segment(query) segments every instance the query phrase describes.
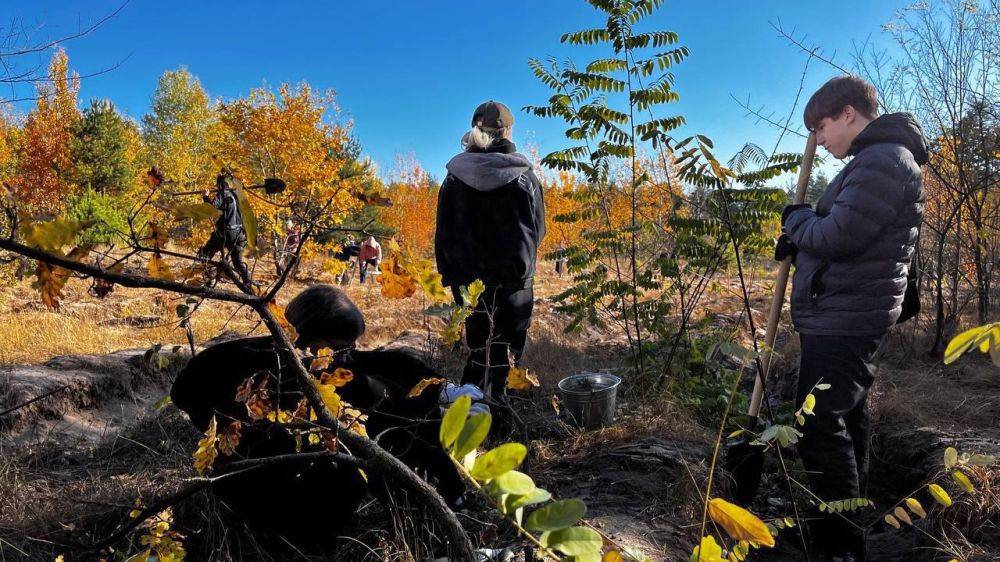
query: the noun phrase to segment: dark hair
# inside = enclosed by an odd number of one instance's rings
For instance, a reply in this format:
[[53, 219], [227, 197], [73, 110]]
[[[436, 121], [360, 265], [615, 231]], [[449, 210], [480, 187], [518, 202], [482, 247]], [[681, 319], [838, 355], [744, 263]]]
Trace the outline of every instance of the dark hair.
[[814, 130], [823, 118], [837, 118], [846, 106], [852, 106], [855, 110], [869, 119], [874, 119], [878, 114], [878, 103], [877, 92], [872, 85], [860, 77], [853, 75], [846, 75], [836, 77], [828, 81], [815, 92], [806, 104], [803, 115], [804, 123], [809, 130]]
[[365, 324], [363, 316], [357, 307], [343, 291], [331, 285], [319, 284], [307, 288], [294, 297], [288, 304], [285, 310], [285, 317], [295, 328], [299, 336], [297, 341], [299, 345], [308, 344], [317, 339], [328, 339], [351, 344], [365, 333]]

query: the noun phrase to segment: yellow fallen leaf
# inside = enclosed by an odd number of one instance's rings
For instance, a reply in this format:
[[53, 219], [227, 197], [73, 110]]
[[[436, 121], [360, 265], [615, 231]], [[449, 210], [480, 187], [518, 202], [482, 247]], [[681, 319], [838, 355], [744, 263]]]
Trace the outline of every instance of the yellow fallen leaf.
[[726, 530], [732, 538], [773, 548], [775, 542], [765, 523], [752, 513], [741, 507], [719, 498], [714, 498], [709, 501], [708, 510], [712, 519]]
[[625, 562], [621, 555], [618, 551], [612, 550], [604, 554], [600, 562]]
[[420, 381], [411, 389], [407, 395], [407, 398], [414, 398], [419, 396], [431, 385], [447, 383], [449, 379], [438, 377], [434, 377], [430, 378], [425, 378]]
[[540, 384], [534, 373], [527, 369], [523, 369], [518, 367], [512, 366], [509, 370], [507, 380], [507, 388], [514, 390], [528, 390], [534, 387], [538, 387]]

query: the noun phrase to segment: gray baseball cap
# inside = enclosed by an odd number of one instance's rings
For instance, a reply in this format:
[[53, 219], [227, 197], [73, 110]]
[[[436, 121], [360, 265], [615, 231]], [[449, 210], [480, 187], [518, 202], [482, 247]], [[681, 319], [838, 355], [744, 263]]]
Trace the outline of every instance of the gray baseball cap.
[[512, 113], [507, 106], [499, 102], [491, 100], [478, 106], [475, 111], [472, 120], [472, 126], [478, 126], [492, 128], [506, 128], [512, 126], [514, 122], [514, 118]]

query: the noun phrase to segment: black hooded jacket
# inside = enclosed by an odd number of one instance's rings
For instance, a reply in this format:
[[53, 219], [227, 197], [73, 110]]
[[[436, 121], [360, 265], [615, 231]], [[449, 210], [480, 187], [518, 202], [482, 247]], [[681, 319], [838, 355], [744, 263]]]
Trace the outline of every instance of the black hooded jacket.
[[854, 157], [831, 182], [813, 209], [799, 208], [789, 212], [784, 225], [785, 231], [798, 248], [794, 272], [791, 311], [796, 330], [803, 334], [826, 335], [876, 336], [886, 333], [900, 316], [909, 268], [922, 219], [924, 197], [920, 167], [928, 160], [926, 143], [919, 126], [909, 113], [896, 113], [881, 116], [870, 123], [853, 141], [849, 151]]
[[487, 286], [501, 286], [515, 289], [531, 287], [538, 248], [545, 234], [545, 211], [541, 184], [532, 170], [532, 164], [524, 155], [517, 153], [511, 141], [502, 140], [495, 143], [486, 151], [471, 150], [457, 155], [447, 163], [448, 173], [439, 192], [435, 245], [437, 264], [444, 286], [462, 286], [480, 278]]

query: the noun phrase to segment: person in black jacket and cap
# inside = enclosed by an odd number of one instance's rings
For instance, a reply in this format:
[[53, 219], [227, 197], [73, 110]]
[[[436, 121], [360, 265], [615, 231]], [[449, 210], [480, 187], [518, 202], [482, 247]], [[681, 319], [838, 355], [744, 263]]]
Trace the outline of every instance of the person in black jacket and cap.
[[[313, 285], [291, 300], [284, 313], [299, 335], [295, 346], [315, 353], [324, 347], [334, 351], [328, 373], [340, 367], [351, 371], [354, 379], [336, 390], [343, 400], [367, 415], [366, 430], [384, 448], [436, 485], [440, 493], [452, 505], [459, 503], [466, 486], [438, 440], [440, 417], [437, 384], [413, 398], [407, 394], [421, 379], [436, 377], [436, 373], [412, 351], [397, 348], [366, 351], [354, 349], [355, 341], [366, 331], [362, 313], [341, 289], [328, 285]], [[236, 421], [243, 426], [234, 456], [220, 455], [217, 468], [232, 460], [262, 458], [325, 449], [325, 443], [312, 443], [288, 430], [290, 426], [271, 422], [250, 414], [249, 403], [238, 395], [249, 378], [252, 385], [265, 385], [272, 408], [294, 412], [304, 398], [297, 377], [279, 359], [271, 336], [239, 338], [211, 346], [197, 354], [175, 379], [170, 394], [173, 403], [187, 415], [198, 430], [204, 432], [215, 417], [219, 432]], [[385, 493], [378, 473], [361, 474], [357, 467], [321, 459], [269, 465], [220, 479], [212, 490], [253, 528], [259, 538], [278, 546], [290, 541], [296, 548], [319, 551], [332, 549], [344, 527], [348, 525], [368, 492]]]
[[[774, 256], [780, 261], [791, 254], [795, 265], [790, 313], [802, 344], [797, 399], [801, 405], [818, 384], [829, 384], [829, 389], [815, 393], [814, 415], [806, 417], [798, 447], [813, 492], [824, 502], [864, 497], [868, 457], [869, 423], [867, 395], [876, 373], [876, 359], [889, 331], [902, 314], [908, 274], [922, 218], [924, 198], [920, 166], [929, 159], [922, 131], [910, 113], [897, 113], [878, 116], [877, 93], [872, 86], [857, 76], [841, 76], [828, 81], [809, 99], [804, 114], [805, 125], [817, 134], [817, 142], [837, 158], [854, 156], [828, 186], [813, 209], [808, 205], [789, 205], [782, 214], [783, 233]], [[830, 560], [852, 561], [866, 558], [864, 538], [858, 527], [844, 520], [845, 514], [817, 513], [818, 519], [812, 527], [814, 543]]]
[[512, 362], [517, 365], [523, 352], [533, 307], [533, 282], [538, 248], [545, 234], [545, 212], [542, 188], [530, 161], [517, 151], [511, 139], [514, 117], [506, 105], [489, 100], [475, 109], [471, 129], [462, 139], [464, 151], [447, 162], [447, 173], [439, 192], [435, 240], [436, 261], [443, 285], [451, 287], [457, 303], [462, 304], [459, 288], [479, 279], [485, 284], [486, 289], [475, 310], [465, 323], [466, 341], [471, 351], [463, 373], [462, 384], [476, 384], [495, 400], [506, 394], [506, 378]]

